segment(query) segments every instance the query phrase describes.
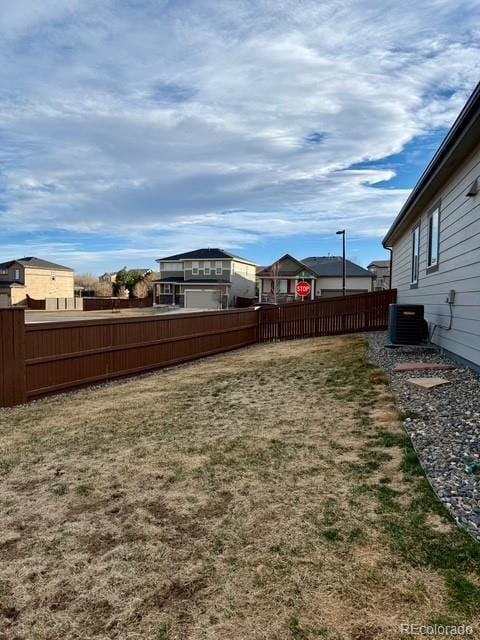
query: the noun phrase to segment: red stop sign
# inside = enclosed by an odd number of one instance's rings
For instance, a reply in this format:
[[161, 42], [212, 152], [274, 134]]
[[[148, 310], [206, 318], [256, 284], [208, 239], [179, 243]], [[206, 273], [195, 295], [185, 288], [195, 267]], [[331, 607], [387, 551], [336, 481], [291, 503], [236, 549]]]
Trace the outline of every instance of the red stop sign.
[[297, 295], [303, 298], [309, 296], [311, 292], [311, 286], [309, 282], [305, 281], [299, 281], [296, 285], [296, 291]]

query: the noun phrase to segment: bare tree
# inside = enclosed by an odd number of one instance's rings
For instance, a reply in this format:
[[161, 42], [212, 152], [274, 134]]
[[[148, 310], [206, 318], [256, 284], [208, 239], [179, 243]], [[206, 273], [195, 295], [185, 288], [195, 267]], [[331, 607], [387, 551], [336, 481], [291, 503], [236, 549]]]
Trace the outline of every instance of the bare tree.
[[112, 284], [108, 282], [102, 281], [104, 282], [97, 282], [94, 286], [94, 290], [95, 296], [102, 297], [112, 297], [113, 291]]
[[161, 275], [157, 272], [153, 271], [149, 273], [144, 277], [144, 281], [147, 286], [148, 290], [148, 294], [152, 294], [153, 292], [153, 281], [158, 280], [159, 280], [160, 276]]
[[136, 298], [144, 298], [148, 296], [149, 291], [147, 283], [144, 281], [139, 281], [134, 285], [133, 290], [133, 296]]
[[75, 274], [74, 280], [75, 286], [81, 286], [85, 288], [93, 288], [96, 283], [98, 283], [98, 278], [90, 273], [85, 273], [83, 274]]
[[75, 274], [74, 281], [75, 287], [84, 289], [82, 295], [93, 295], [95, 286], [98, 282], [98, 278], [90, 273], [85, 273], [83, 274]]
[[280, 278], [279, 280], [280, 268], [280, 264], [281, 263], [277, 262], [272, 265], [271, 270], [272, 280], [272, 284], [273, 302], [277, 304], [277, 299], [279, 291], [279, 286]]

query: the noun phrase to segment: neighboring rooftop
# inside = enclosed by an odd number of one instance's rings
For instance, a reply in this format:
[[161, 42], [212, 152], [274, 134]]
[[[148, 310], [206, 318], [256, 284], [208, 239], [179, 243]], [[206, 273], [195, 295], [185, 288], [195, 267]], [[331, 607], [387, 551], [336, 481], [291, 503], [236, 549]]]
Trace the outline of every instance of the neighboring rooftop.
[[[257, 275], [261, 275], [269, 277], [273, 276], [272, 275], [272, 270], [275, 265], [279, 265], [280, 273], [284, 276], [292, 276], [297, 274], [299, 270], [307, 270], [313, 273], [311, 269], [305, 264], [292, 256], [292, 255], [287, 253], [277, 260], [271, 265], [260, 268], [261, 269], [257, 268]], [[289, 261], [294, 262], [299, 268], [289, 270], [284, 268], [282, 263]]]
[[5, 262], [0, 264], [0, 269], [7, 269], [16, 263], [22, 264], [25, 267], [41, 269], [61, 270], [68, 271], [74, 271], [71, 268], [38, 258], [30, 256], [31, 257], [25, 257], [18, 259]]
[[[315, 257], [308, 257], [301, 260], [301, 262], [312, 270], [320, 277], [342, 277], [343, 269], [343, 260], [341, 256], [319, 256]], [[346, 277], [374, 277], [371, 272], [349, 260], [346, 260]]]
[[370, 262], [367, 268], [368, 269], [373, 266], [379, 267], [382, 268], [386, 268], [390, 267], [390, 261], [388, 260], [375, 260], [371, 262]]
[[255, 263], [249, 260], [240, 257], [218, 248], [204, 248], [164, 257], [157, 259], [157, 262], [166, 261], [199, 260], [229, 260], [234, 259], [245, 263], [254, 265]]

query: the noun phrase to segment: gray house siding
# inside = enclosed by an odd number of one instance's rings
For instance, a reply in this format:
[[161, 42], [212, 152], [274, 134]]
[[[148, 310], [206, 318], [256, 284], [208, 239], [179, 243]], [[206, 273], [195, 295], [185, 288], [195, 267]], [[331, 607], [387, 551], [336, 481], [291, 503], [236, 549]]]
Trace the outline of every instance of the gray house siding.
[[[466, 194], [472, 182], [480, 175], [480, 147], [478, 147], [435, 195], [416, 220], [411, 223], [393, 247], [392, 286], [398, 289], [398, 302], [424, 304], [427, 322], [437, 326], [432, 340], [444, 349], [480, 367], [480, 195], [468, 198]], [[438, 271], [427, 275], [428, 214], [436, 202], [440, 202], [440, 235]], [[411, 288], [412, 250], [412, 230], [420, 221], [420, 254], [418, 288]], [[451, 289], [456, 291], [455, 303], [452, 307], [453, 315], [451, 331], [441, 327], [448, 327], [450, 322], [450, 311], [446, 299]]]

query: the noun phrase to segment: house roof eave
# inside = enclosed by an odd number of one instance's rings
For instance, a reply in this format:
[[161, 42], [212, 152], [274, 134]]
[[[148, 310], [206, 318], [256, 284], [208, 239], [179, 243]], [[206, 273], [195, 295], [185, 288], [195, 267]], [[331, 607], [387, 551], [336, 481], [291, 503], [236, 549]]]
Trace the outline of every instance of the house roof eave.
[[438, 191], [444, 179], [459, 167], [468, 154], [472, 152], [477, 144], [480, 134], [480, 82], [476, 87], [443, 141], [404, 204], [381, 243], [386, 248], [390, 248], [404, 228], [407, 222], [415, 218], [430, 202]]

